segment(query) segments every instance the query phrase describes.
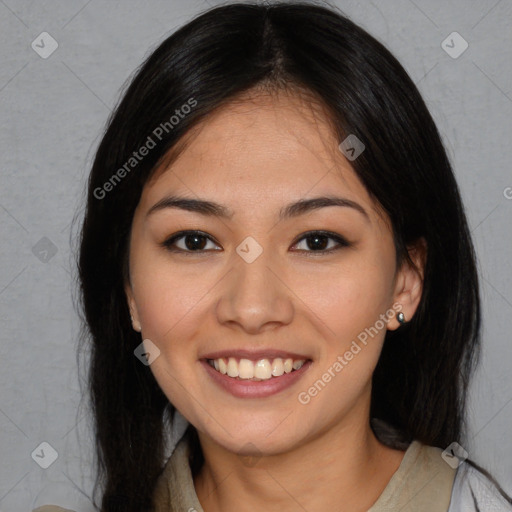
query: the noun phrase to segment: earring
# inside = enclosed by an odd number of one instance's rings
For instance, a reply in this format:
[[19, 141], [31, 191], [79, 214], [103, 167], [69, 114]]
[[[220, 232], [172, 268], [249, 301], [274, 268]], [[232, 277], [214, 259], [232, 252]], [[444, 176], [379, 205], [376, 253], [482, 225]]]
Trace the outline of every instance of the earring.
[[403, 312], [399, 312], [397, 315], [397, 320], [400, 324], [401, 326], [405, 324], [406, 323], [405, 318], [405, 316]]
[[138, 332], [141, 332], [141, 326], [139, 325], [135, 325], [134, 320], [132, 315], [130, 316], [131, 320], [133, 329]]

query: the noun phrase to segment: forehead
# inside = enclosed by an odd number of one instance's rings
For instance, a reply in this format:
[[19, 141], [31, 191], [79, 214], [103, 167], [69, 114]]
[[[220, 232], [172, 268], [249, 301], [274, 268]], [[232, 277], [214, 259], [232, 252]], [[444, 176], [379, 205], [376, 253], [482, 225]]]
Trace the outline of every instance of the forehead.
[[364, 203], [366, 209], [378, 217], [382, 214], [355, 173], [349, 162], [338, 148], [339, 143], [327, 111], [320, 103], [296, 93], [281, 92], [275, 93], [247, 93], [215, 111], [193, 128], [184, 138], [184, 148], [170, 165], [162, 165], [145, 186], [141, 202], [149, 206], [171, 192], [215, 200], [231, 206], [234, 211], [249, 209], [254, 212], [310, 196], [339, 195]]

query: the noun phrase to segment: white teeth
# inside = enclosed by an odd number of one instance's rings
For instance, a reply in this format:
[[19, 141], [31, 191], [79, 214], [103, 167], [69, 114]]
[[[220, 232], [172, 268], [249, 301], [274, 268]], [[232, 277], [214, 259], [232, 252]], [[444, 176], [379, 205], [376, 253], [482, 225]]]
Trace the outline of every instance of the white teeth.
[[228, 361], [227, 368], [227, 375], [231, 377], [238, 377], [239, 375], [239, 371], [237, 362], [235, 358], [230, 357]]
[[270, 362], [266, 359], [260, 359], [254, 367], [254, 377], [264, 380], [270, 379], [272, 375], [271, 372], [271, 366]]
[[251, 360], [245, 359], [241, 359], [239, 365], [238, 364], [239, 372], [239, 377], [242, 379], [250, 379], [254, 377], [254, 364]]
[[267, 380], [273, 377], [279, 377], [294, 370], [299, 370], [304, 364], [306, 360], [298, 360], [277, 358], [273, 360], [265, 359], [261, 359], [254, 362], [248, 359], [243, 358], [239, 360], [233, 357], [229, 357], [227, 361], [223, 358], [208, 361], [210, 365], [222, 374], [235, 378], [246, 380], [252, 379], [256, 381], [259, 380]]
[[301, 368], [304, 363], [304, 361], [296, 360], [298, 361], [293, 361], [293, 365], [292, 365], [294, 370], [297, 370]]
[[225, 359], [216, 359], [218, 360], [214, 360], [218, 363], [219, 367], [219, 370], [221, 374], [227, 374], [227, 365], [224, 360]]
[[283, 375], [284, 371], [283, 359], [279, 358], [275, 358], [272, 364], [272, 374], [275, 378], [276, 377]]

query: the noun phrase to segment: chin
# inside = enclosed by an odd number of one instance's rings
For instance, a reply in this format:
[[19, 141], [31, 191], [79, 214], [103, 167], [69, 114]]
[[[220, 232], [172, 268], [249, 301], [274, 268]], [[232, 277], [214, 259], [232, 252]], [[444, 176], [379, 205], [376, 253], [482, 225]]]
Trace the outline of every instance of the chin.
[[[243, 430], [240, 424], [231, 430], [227, 427], [226, 429], [232, 436], [222, 429], [216, 432], [207, 433], [208, 437], [212, 438], [215, 443], [232, 452], [241, 456], [258, 457], [264, 455], [275, 455], [289, 451], [301, 443], [301, 436], [290, 436], [290, 424], [281, 430], [273, 422], [273, 426], [269, 428], [258, 428], [248, 425]], [[296, 429], [291, 430], [296, 433]]]

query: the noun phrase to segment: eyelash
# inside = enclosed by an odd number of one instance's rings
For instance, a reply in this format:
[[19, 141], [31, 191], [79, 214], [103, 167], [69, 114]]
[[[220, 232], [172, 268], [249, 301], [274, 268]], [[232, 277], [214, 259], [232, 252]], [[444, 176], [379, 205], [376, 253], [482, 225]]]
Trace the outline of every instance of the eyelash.
[[[314, 237], [314, 235], [328, 238], [337, 242], [338, 246], [329, 249], [309, 250], [296, 250], [299, 252], [318, 254], [329, 254], [342, 248], [352, 246], [345, 238], [335, 233], [321, 230], [317, 230], [315, 231], [310, 231], [302, 234], [293, 245], [296, 245], [303, 240]], [[188, 256], [196, 254], [202, 254], [206, 252], [211, 252], [211, 250], [204, 249], [195, 251], [177, 248], [173, 245], [175, 242], [190, 235], [194, 235], [206, 238], [214, 243], [216, 243], [214, 239], [202, 231], [194, 230], [184, 230], [176, 233], [160, 244], [167, 250], [171, 252], [184, 254]]]

